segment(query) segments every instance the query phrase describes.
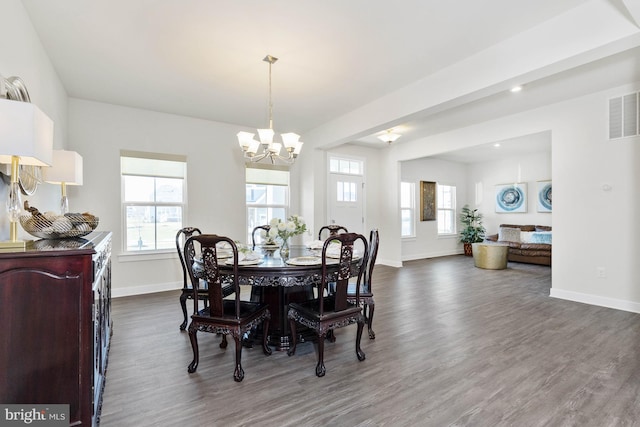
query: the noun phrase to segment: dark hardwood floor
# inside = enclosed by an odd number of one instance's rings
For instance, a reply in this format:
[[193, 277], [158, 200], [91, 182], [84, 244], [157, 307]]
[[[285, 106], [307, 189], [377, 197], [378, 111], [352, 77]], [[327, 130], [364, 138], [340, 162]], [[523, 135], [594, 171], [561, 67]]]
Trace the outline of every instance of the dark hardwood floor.
[[473, 268], [473, 260], [463, 255], [407, 262], [402, 269], [376, 265], [374, 284], [376, 304], [374, 323], [376, 340], [369, 340], [365, 331], [361, 344], [367, 359], [360, 363], [355, 356], [355, 326], [338, 329], [336, 342], [325, 344], [326, 377], [315, 377], [316, 352], [313, 343], [299, 344], [296, 356], [288, 357], [284, 351], [264, 356], [259, 346], [243, 350], [244, 382], [233, 381], [234, 348], [232, 340], [226, 351], [219, 348], [220, 337], [199, 332], [201, 356], [197, 373], [186, 373], [192, 357], [188, 334], [178, 329], [182, 316], [178, 301], [179, 291], [114, 299], [113, 304], [113, 334], [101, 420], [101, 427], [146, 426], [472, 426], [640, 426], [640, 315], [550, 298], [551, 268], [510, 262], [508, 270], [496, 271]]

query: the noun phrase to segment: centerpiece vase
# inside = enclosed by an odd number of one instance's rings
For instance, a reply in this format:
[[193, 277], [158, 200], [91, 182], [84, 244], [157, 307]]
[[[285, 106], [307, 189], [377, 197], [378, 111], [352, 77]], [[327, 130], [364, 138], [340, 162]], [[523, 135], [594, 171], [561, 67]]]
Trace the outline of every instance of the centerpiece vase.
[[289, 259], [290, 252], [289, 245], [289, 239], [287, 239], [289, 238], [283, 239], [282, 244], [280, 248], [280, 253], [281, 259], [285, 261]]

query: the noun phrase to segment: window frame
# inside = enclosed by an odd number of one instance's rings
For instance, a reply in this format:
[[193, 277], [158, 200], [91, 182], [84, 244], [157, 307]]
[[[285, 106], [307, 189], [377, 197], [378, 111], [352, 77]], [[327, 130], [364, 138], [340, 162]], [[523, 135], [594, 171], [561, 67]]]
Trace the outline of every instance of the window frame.
[[[158, 240], [157, 226], [163, 222], [157, 220], [159, 219], [154, 215], [154, 226], [155, 235], [154, 244], [156, 247], [151, 249], [129, 250], [127, 237], [129, 221], [128, 221], [127, 211], [129, 207], [144, 206], [153, 206], [154, 208], [179, 207], [182, 212], [181, 221], [175, 223], [177, 227], [174, 234], [180, 229], [184, 227], [188, 206], [187, 179], [187, 157], [182, 155], [147, 152], [141, 152], [125, 150], [121, 150], [120, 154], [121, 170], [120, 168], [121, 191], [121, 229], [122, 251], [120, 255], [127, 257], [134, 257], [143, 258], [149, 256], [154, 259], [158, 256], [166, 257], [167, 254], [176, 255], [174, 241], [169, 247], [163, 248], [157, 248]], [[146, 201], [135, 200], [131, 201], [126, 200], [126, 176], [137, 176], [158, 179], [178, 179], [182, 181], [182, 200], [174, 202], [156, 201], [158, 200]], [[182, 177], [176, 176], [166, 176], [159, 173], [154, 173], [142, 171], [138, 173], [124, 173], [122, 163], [124, 158], [134, 158], [155, 161], [168, 161], [182, 163]]]
[[[448, 237], [457, 236], [458, 231], [457, 220], [458, 217], [457, 212], [457, 189], [456, 185], [437, 182], [437, 200], [436, 204], [437, 218], [438, 225], [437, 230], [438, 237]], [[449, 232], [441, 232], [441, 212], [445, 212], [450, 213], [452, 222], [451, 221], [453, 231]], [[453, 188], [453, 195], [451, 198], [452, 207], [445, 208], [441, 205], [445, 199], [441, 191], [444, 187]]]
[[[264, 171], [268, 171], [271, 170], [281, 172], [286, 172], [287, 176], [286, 179], [287, 183], [286, 185], [271, 183], [264, 181], [263, 182], [249, 181], [249, 178], [245, 172], [245, 227], [247, 231], [247, 243], [249, 246], [252, 242], [252, 233], [255, 226], [264, 225], [268, 225], [270, 220], [275, 217], [284, 220], [289, 216], [291, 196], [291, 175], [290, 171], [287, 167], [273, 166], [271, 167], [263, 165], [250, 164], [246, 165], [246, 169], [260, 169]], [[246, 194], [249, 185], [281, 186], [286, 188], [285, 204], [269, 203], [248, 204]], [[284, 209], [284, 218], [273, 216], [269, 217], [265, 224], [257, 224], [251, 225], [250, 215], [249, 211], [256, 208], [266, 208], [268, 213], [270, 209]]]
[[[417, 237], [416, 236], [416, 182], [402, 181], [400, 183], [400, 202], [399, 204], [400, 212], [401, 228], [400, 226], [401, 235], [401, 239], [408, 239]], [[404, 211], [408, 211], [409, 213], [411, 225], [411, 233], [406, 235], [402, 234], [403, 233], [402, 220]], [[403, 194], [402, 187], [404, 183], [410, 186], [409, 191], [410, 199], [408, 208], [403, 206]]]

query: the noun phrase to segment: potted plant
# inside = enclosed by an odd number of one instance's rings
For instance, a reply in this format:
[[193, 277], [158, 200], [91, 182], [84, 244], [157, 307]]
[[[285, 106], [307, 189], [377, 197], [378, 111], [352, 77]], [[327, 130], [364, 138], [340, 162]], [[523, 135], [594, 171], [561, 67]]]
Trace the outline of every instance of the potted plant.
[[464, 245], [464, 253], [467, 257], [472, 255], [472, 243], [483, 242], [485, 235], [485, 229], [482, 225], [482, 214], [478, 212], [478, 209], [472, 209], [466, 204], [461, 211], [460, 221], [464, 226], [460, 233], [460, 240]]

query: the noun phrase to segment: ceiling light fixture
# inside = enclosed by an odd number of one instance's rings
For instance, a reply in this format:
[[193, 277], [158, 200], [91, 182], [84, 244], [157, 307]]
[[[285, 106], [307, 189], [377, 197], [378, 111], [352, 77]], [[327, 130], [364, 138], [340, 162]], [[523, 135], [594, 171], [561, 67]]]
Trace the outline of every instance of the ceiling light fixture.
[[514, 93], [520, 92], [522, 90], [522, 86], [518, 85], [519, 86], [515, 86], [510, 89], [511, 92]]
[[[303, 143], [299, 141], [300, 136], [294, 133], [285, 133], [281, 135], [283, 143], [273, 142], [274, 135], [272, 113], [273, 106], [272, 99], [272, 75], [271, 71], [272, 65], [279, 59], [268, 55], [262, 60], [269, 63], [269, 129], [257, 129], [260, 141], [254, 140], [254, 133], [240, 131], [237, 135], [239, 144], [243, 151], [244, 157], [252, 162], [258, 162], [262, 160], [266, 160], [274, 164], [278, 161], [290, 164], [294, 162], [298, 155], [300, 154]], [[288, 155], [282, 157], [280, 154], [283, 145]]]
[[381, 135], [378, 136], [379, 139], [383, 141], [388, 143], [389, 145], [400, 137], [401, 137], [401, 135], [396, 133], [393, 133], [393, 129], [389, 129], [385, 134]]

